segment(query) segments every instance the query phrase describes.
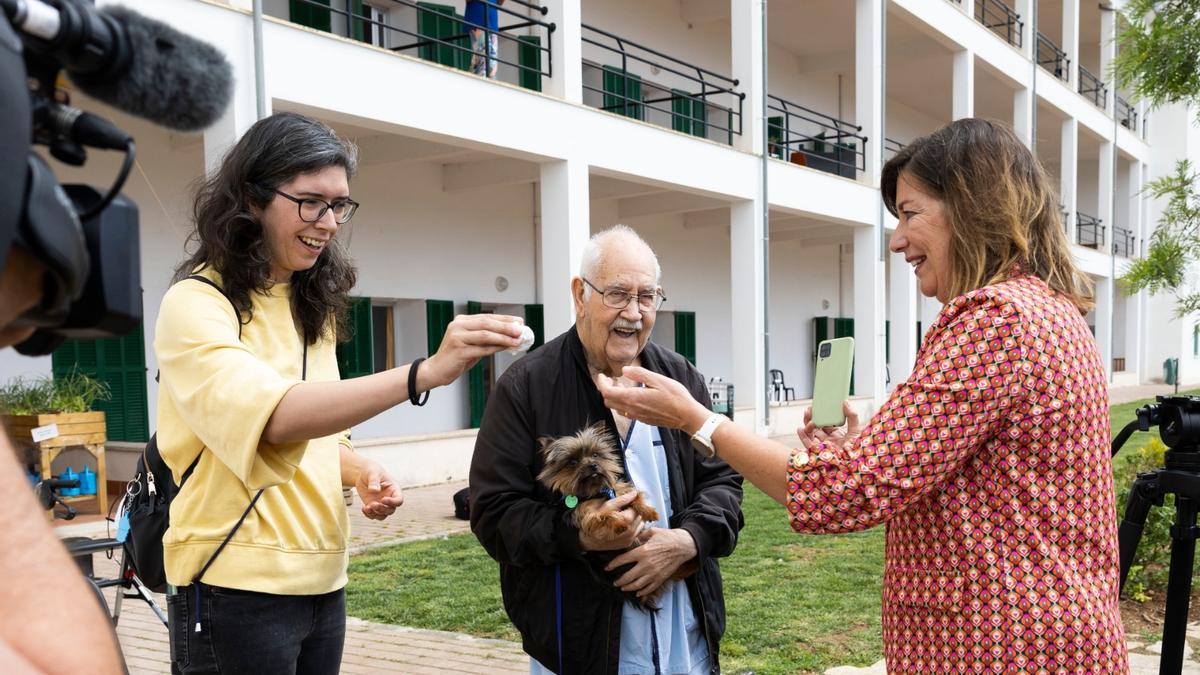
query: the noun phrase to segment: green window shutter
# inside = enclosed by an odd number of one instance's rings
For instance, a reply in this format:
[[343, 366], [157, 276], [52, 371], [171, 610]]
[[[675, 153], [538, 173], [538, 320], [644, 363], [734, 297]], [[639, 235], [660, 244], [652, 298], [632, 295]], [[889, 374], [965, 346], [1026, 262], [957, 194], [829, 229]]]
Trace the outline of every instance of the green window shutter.
[[368, 297], [352, 298], [349, 309], [351, 334], [348, 340], [339, 342], [336, 349], [339, 371], [341, 379], [349, 379], [374, 373], [373, 363], [374, 359], [371, 301]]
[[885, 322], [885, 361], [890, 361], [890, 319]]
[[815, 364], [817, 358], [817, 348], [821, 342], [829, 339], [829, 329], [830, 317], [814, 317], [813, 322], [814, 335], [812, 359]]
[[521, 67], [519, 78], [519, 85], [524, 88], [539, 92], [542, 91], [542, 77], [541, 73], [542, 61], [541, 41], [540, 36], [518, 36], [518, 62]]
[[690, 134], [692, 131], [692, 112], [691, 99], [687, 97], [687, 92], [677, 89], [672, 89], [671, 92], [673, 96], [671, 100], [672, 112], [672, 130]]
[[919, 348], [923, 341], [923, 329], [921, 321], [916, 321], [916, 337], [918, 348]]
[[[443, 40], [451, 44], [433, 43], [419, 47], [419, 58], [464, 70], [469, 68], [471, 57], [469, 38], [466, 34], [466, 26], [461, 21], [461, 16], [456, 13], [454, 6], [423, 2], [417, 2], [418, 35], [423, 38]], [[452, 40], [447, 39], [455, 36], [463, 36]], [[463, 49], [456, 48], [451, 45], [457, 45]]]
[[[470, 428], [479, 428], [487, 401], [486, 365], [482, 359], [468, 371], [468, 386], [470, 417]], [[482, 303], [474, 301], [467, 301], [467, 314], [470, 315], [483, 313]]]
[[644, 120], [644, 107], [640, 102], [642, 98], [640, 77], [611, 66], [603, 66], [603, 88], [604, 94], [603, 109], [636, 119]]
[[349, 28], [349, 37], [355, 40], [366, 42], [368, 33], [366, 22], [354, 17], [366, 17], [368, 16], [362, 0], [347, 0], [347, 4]]
[[707, 133], [706, 121], [707, 117], [707, 107], [705, 101], [699, 99], [691, 101], [691, 105], [692, 111], [691, 115], [692, 119], [692, 127], [691, 131], [692, 135], [700, 137], [706, 137]]
[[834, 338], [845, 337], [854, 337], [854, 318], [836, 318], [834, 321]]
[[770, 154], [780, 159], [785, 159], [785, 147], [783, 146], [784, 120], [784, 116], [772, 116], [768, 118], [768, 140], [774, 147]]
[[528, 304], [524, 306], [525, 322], [532, 330], [535, 338], [533, 344], [529, 350], [531, 352], [544, 344], [544, 309], [542, 304]]
[[675, 351], [686, 358], [692, 365], [696, 364], [695, 317], [695, 312], [677, 311], [673, 313], [675, 318]]
[[331, 32], [331, 14], [330, 10], [316, 5], [330, 6], [330, 0], [289, 0], [290, 20], [295, 23], [308, 27], [327, 32]]
[[453, 301], [426, 299], [427, 339], [428, 354], [431, 355], [437, 352], [448, 326], [454, 317]]
[[57, 379], [77, 370], [107, 384], [111, 393], [110, 401], [96, 401], [95, 408], [105, 413], [107, 438], [114, 441], [145, 442], [149, 439], [148, 408], [146, 384], [145, 351], [142, 325], [140, 324], [132, 331], [123, 337], [86, 340], [68, 340], [52, 353], [52, 375]]

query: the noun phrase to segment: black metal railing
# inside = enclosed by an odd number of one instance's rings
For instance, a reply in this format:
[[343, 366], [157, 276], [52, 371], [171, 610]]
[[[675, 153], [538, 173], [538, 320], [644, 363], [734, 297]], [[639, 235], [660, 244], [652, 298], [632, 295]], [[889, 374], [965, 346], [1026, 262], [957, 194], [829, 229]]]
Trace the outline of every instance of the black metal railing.
[[1136, 251], [1136, 237], [1132, 231], [1126, 228], [1115, 226], [1113, 228], [1113, 251], [1115, 255], [1126, 257], [1132, 257]]
[[1105, 228], [1101, 220], [1095, 217], [1078, 212], [1076, 212], [1077, 243], [1081, 246], [1097, 249], [1103, 244]]
[[1096, 105], [1102, 109], [1106, 107], [1107, 93], [1107, 85], [1080, 64], [1079, 69], [1079, 84], [1078, 91]]
[[1061, 48], [1042, 33], [1038, 31], [1037, 40], [1037, 55], [1038, 63], [1058, 78], [1064, 81], [1069, 81], [1069, 74], [1070, 60], [1066, 53]]
[[1139, 133], [1138, 118], [1138, 113], [1135, 107], [1131, 105], [1123, 98], [1118, 94], [1115, 99], [1115, 110], [1116, 116], [1120, 124], [1136, 134]]
[[768, 153], [775, 158], [853, 179], [857, 178], [857, 171], [865, 171], [867, 137], [861, 134], [862, 127], [769, 94], [768, 97]]
[[[529, 89], [540, 90], [542, 78], [552, 76], [552, 54], [550, 48], [550, 35], [555, 29], [555, 24], [520, 13], [511, 6], [516, 5], [546, 16], [547, 8], [525, 0], [508, 0], [509, 6], [494, 5], [491, 0], [481, 0], [498, 13], [497, 29], [468, 21], [449, 7], [436, 8], [413, 0], [385, 0], [391, 4], [415, 10], [416, 26], [392, 25], [384, 20], [384, 15], [372, 13], [370, 6], [357, 0], [345, 0], [343, 9], [332, 7], [328, 0], [292, 0], [290, 21], [403, 53], [415, 53], [420, 58], [464, 70], [470, 70], [477, 66], [486, 73], [491, 63], [510, 67], [514, 82]], [[498, 47], [495, 58], [484, 52], [476, 53], [471, 44], [472, 30], [482, 30], [487, 36], [497, 36]], [[538, 35], [516, 35], [513, 31], [534, 28]], [[509, 54], [514, 46], [517, 58], [515, 62]], [[511, 18], [513, 23], [501, 23]]]
[[894, 139], [885, 137], [883, 143], [884, 159], [889, 159], [894, 156], [902, 150], [906, 144]]
[[[601, 50], [616, 62], [611, 64], [598, 63], [585, 58], [583, 65], [584, 102], [593, 107], [694, 135], [732, 144], [733, 134], [742, 134], [742, 106], [744, 95], [736, 90], [737, 80], [694, 65], [598, 28], [582, 23], [582, 42]], [[637, 71], [657, 73], [661, 79], [652, 82], [639, 75]]]
[[1022, 46], [1022, 37], [1023, 23], [1020, 19], [1020, 16], [1001, 0], [975, 0], [975, 18], [987, 28], [1006, 40], [1009, 44], [1018, 47]]

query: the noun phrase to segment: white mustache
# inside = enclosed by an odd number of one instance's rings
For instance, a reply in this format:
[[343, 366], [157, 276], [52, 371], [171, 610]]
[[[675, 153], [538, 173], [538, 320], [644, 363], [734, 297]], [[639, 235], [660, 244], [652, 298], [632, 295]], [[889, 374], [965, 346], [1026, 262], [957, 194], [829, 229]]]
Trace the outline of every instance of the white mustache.
[[622, 321], [618, 321], [612, 325], [612, 329], [618, 329], [631, 330], [640, 332], [643, 328], [643, 324], [642, 321], [632, 322]]

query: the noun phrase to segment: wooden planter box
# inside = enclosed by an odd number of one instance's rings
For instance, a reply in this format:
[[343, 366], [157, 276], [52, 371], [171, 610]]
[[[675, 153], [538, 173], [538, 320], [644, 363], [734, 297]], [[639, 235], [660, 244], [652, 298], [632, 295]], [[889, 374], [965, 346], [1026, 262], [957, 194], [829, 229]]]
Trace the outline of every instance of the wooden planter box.
[[[63, 450], [73, 447], [82, 447], [94, 457], [97, 488], [97, 495], [82, 495], [61, 498], [66, 503], [95, 500], [100, 514], [106, 513], [108, 504], [107, 495], [105, 460], [106, 427], [105, 413], [100, 410], [80, 413], [66, 413], [27, 415], [4, 415], [0, 416], [14, 445], [18, 448], [31, 448], [37, 451], [40, 457], [41, 475], [43, 479], [52, 477], [52, 462]], [[33, 441], [33, 429], [57, 424], [58, 436], [38, 442]]]

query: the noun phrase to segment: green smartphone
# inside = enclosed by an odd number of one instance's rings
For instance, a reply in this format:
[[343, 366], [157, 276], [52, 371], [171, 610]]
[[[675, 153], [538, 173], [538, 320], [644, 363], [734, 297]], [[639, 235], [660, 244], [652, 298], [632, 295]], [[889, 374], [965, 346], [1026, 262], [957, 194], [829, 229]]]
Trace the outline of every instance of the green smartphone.
[[845, 417], [842, 406], [844, 401], [849, 397], [854, 355], [854, 340], [851, 336], [822, 341], [817, 347], [817, 361], [814, 379], [812, 411], [812, 421], [817, 427], [839, 426], [845, 423]]

